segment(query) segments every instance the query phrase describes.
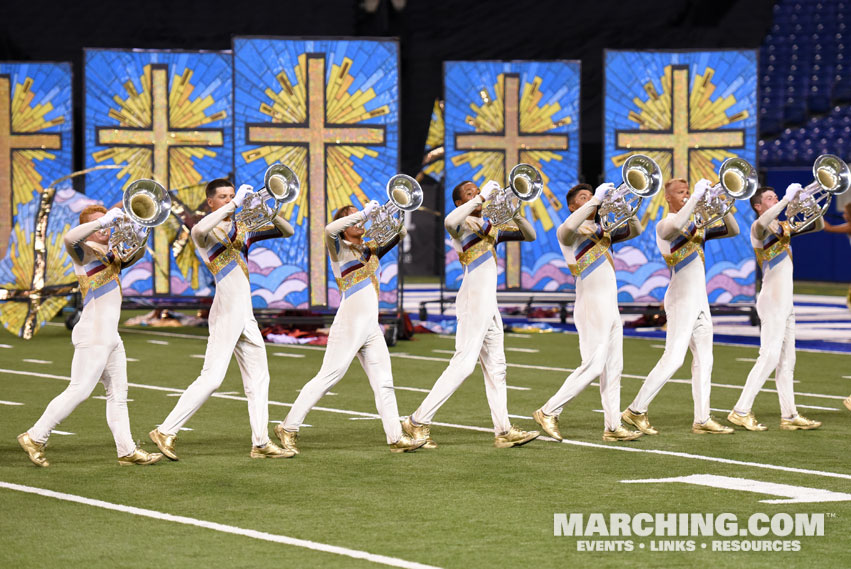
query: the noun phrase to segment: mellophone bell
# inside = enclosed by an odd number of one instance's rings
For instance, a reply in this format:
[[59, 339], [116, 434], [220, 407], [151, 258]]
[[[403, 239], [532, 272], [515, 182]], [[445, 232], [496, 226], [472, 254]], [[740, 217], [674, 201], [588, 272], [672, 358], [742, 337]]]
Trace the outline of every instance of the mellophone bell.
[[369, 222], [370, 226], [366, 230], [364, 236], [375, 241], [380, 246], [384, 246], [391, 242], [398, 234], [404, 224], [404, 213], [415, 211], [423, 204], [423, 192], [419, 183], [413, 178], [404, 174], [397, 174], [390, 178], [385, 187], [388, 199], [386, 203], [369, 213], [363, 224]]
[[109, 246], [116, 256], [123, 261], [129, 260], [147, 242], [148, 232], [139, 233], [134, 223], [149, 230], [165, 222], [171, 210], [171, 196], [162, 185], [152, 179], [139, 179], [130, 184], [123, 193], [122, 204], [126, 218], [119, 218], [110, 236]]

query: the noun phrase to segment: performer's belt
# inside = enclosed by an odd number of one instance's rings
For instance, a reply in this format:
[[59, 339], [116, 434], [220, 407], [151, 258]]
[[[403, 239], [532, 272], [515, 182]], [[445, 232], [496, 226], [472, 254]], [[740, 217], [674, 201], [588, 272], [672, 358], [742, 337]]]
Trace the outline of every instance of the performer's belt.
[[701, 263], [705, 263], [705, 258], [702, 246], [704, 238], [704, 233], [702, 229], [698, 229], [693, 235], [687, 235], [685, 243], [678, 249], [672, 253], [667, 255], [663, 253], [663, 257], [667, 265], [675, 272], [684, 267], [688, 259], [695, 254], [700, 257]]
[[568, 264], [568, 268], [574, 277], [582, 278], [585, 273], [599, 265], [598, 261], [605, 258], [614, 267], [613, 259], [609, 251], [611, 244], [611, 239], [608, 234], [604, 234], [604, 236], [598, 240], [593, 237], [589, 237], [594, 241], [594, 245], [579, 258], [575, 264]]
[[366, 282], [371, 280], [376, 294], [379, 295], [379, 281], [377, 273], [379, 266], [379, 259], [374, 249], [370, 246], [371, 255], [362, 266], [348, 273], [344, 276], [336, 279], [341, 294], [346, 297], [366, 286]]
[[777, 235], [778, 239], [768, 247], [764, 248], [754, 248], [759, 265], [765, 270], [765, 263], [768, 263], [768, 269], [772, 266], [774, 260], [786, 253], [791, 257], [791, 250], [789, 246], [791, 239], [791, 232], [789, 224], [787, 221], [780, 222], [781, 230], [781, 234]]

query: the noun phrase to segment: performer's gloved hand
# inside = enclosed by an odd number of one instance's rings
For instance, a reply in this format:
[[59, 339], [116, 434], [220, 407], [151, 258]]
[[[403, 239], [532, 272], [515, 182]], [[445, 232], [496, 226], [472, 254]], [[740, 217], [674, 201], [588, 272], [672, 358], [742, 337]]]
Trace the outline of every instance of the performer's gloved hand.
[[379, 202], [375, 200], [371, 200], [365, 204], [362, 213], [364, 220], [367, 219], [371, 212], [372, 212], [380, 207]]
[[149, 228], [133, 221], [131, 221], [134, 231], [138, 238], [142, 241], [146, 241], [148, 236]]
[[111, 208], [108, 212], [98, 219], [98, 221], [100, 224], [101, 228], [105, 228], [114, 226], [119, 220], [125, 217], [124, 211], [120, 208]]
[[695, 185], [693, 194], [698, 200], [702, 198], [705, 194], [712, 186], [712, 182], [706, 179], [700, 179]]
[[788, 186], [784, 195], [784, 199], [790, 201], [794, 199], [803, 189], [802, 185], [798, 183], [793, 183]]
[[593, 197], [602, 202], [606, 195], [610, 192], [614, 191], [615, 187], [613, 183], [603, 183], [596, 188]]
[[499, 183], [493, 180], [488, 180], [480, 189], [480, 195], [483, 201], [487, 201], [493, 194], [495, 192], [501, 189]]
[[237, 208], [241, 207], [244, 201], [248, 195], [253, 193], [253, 187], [247, 184], [243, 184], [238, 189], [235, 196], [232, 201], [235, 205], [236, 209]]

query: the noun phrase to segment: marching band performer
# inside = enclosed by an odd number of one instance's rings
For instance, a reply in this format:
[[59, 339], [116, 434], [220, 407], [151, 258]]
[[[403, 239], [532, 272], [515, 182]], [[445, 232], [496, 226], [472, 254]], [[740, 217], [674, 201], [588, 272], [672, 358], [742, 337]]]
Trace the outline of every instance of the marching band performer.
[[[71, 414], [77, 406], [88, 398], [99, 381], [104, 385], [106, 393], [106, 419], [116, 444], [119, 464], [123, 466], [156, 464], [163, 456], [158, 453], [149, 453], [137, 447], [131, 434], [127, 402], [128, 386], [125, 350], [118, 331], [122, 298], [120, 279], [121, 270], [132, 265], [144, 255], [144, 246], [140, 248], [123, 263], [109, 248], [110, 228], [126, 214], [118, 207], [108, 211], [103, 206], [93, 205], [82, 209], [79, 218], [80, 224], [66, 233], [63, 240], [78, 280], [83, 301], [82, 315], [71, 333], [74, 352], [71, 367], [71, 381], [67, 388], [51, 401], [38, 421], [26, 432], [16, 438], [33, 463], [41, 467], [50, 466], [43, 450], [52, 430]], [[133, 225], [140, 237], [147, 235], [147, 229]]]
[[501, 186], [492, 180], [484, 184], [480, 190], [472, 181], [463, 182], [454, 188], [452, 197], [457, 208], [447, 215], [444, 223], [464, 268], [464, 278], [456, 299], [457, 323], [455, 352], [448, 366], [415, 412], [403, 421], [402, 427], [412, 438], [428, 440], [423, 448], [436, 448], [436, 444], [430, 437], [430, 423], [438, 410], [474, 370], [477, 360], [481, 362], [485, 383], [486, 393], [494, 425], [496, 448], [507, 448], [525, 444], [540, 436], [538, 431], [524, 431], [510, 424], [507, 408], [506, 365], [503, 344], [503, 326], [496, 299], [497, 269], [495, 248], [498, 243], [508, 241], [533, 241], [536, 237], [534, 227], [517, 212], [513, 218], [520, 231], [500, 230], [482, 218], [482, 204]]
[[294, 233], [292, 226], [280, 214], [269, 224], [249, 232], [231, 217], [254, 189], [248, 185], [241, 185], [235, 195], [232, 182], [217, 178], [206, 185], [207, 204], [212, 211], [192, 228], [191, 235], [199, 254], [216, 280], [215, 294], [209, 317], [209, 337], [201, 374], [183, 393], [174, 408], [159, 427], [148, 434], [166, 457], [176, 461], [175, 442], [179, 430], [223, 383], [232, 354], [236, 356], [248, 402], [249, 421], [252, 433], [251, 458], [290, 458], [293, 453], [280, 448], [268, 437], [268, 390], [270, 381], [265, 344], [253, 313], [248, 268], [246, 262], [249, 247], [255, 242], [276, 237], [290, 238]]
[[821, 217], [802, 231], [794, 231], [787, 221], [778, 221], [778, 216], [803, 188], [800, 184], [792, 184], [787, 188], [784, 198], [779, 201], [772, 187], [760, 187], [750, 199], [751, 205], [758, 217], [751, 226], [750, 239], [763, 273], [762, 287], [758, 296], [756, 306], [761, 323], [759, 356], [751, 371], [738, 401], [728, 416], [728, 421], [751, 431], [764, 431], [767, 427], [759, 422], [751, 411], [755, 398], [772, 371], [776, 369], [776, 384], [781, 410], [780, 430], [809, 430], [819, 428], [822, 423], [799, 415], [796, 410], [793, 382], [795, 359], [795, 319], [793, 303], [793, 268], [790, 241], [793, 236], [823, 229], [824, 223]]
[[363, 242], [364, 231], [363, 224], [371, 212], [381, 206], [374, 200], [367, 203], [362, 211], [353, 206], [344, 206], [337, 211], [332, 222], [325, 227], [325, 242], [342, 298], [329, 332], [327, 346], [320, 371], [302, 388], [287, 417], [273, 429], [285, 450], [298, 454], [297, 442], [299, 429], [308, 413], [328, 391], [342, 379], [355, 356], [359, 359], [374, 392], [376, 408], [381, 418], [387, 441], [392, 453], [411, 452], [425, 444], [425, 440], [415, 440], [402, 432], [393, 383], [390, 356], [383, 333], [378, 321], [380, 259], [406, 236], [405, 226], [387, 245], [380, 246], [372, 241]]
[[567, 193], [566, 200], [571, 214], [557, 230], [557, 237], [571, 272], [576, 278], [576, 297], [574, 317], [580, 341], [581, 365], [569, 375], [560, 389], [540, 408], [533, 413], [533, 417], [546, 433], [558, 440], [563, 440], [559, 428], [559, 416], [563, 407], [587, 387], [595, 378], [599, 378], [605, 426], [603, 434], [603, 441], [630, 441], [642, 436], [642, 432], [629, 430], [622, 426], [620, 414], [620, 383], [623, 364], [623, 328], [617, 302], [617, 282], [610, 248], [612, 244], [638, 236], [644, 230], [636, 216], [631, 216], [626, 224], [608, 233], [595, 220], [597, 208], [608, 193], [615, 190], [613, 183], [599, 185], [592, 195], [592, 187], [587, 184], [577, 184]]
[[738, 236], [739, 228], [732, 212], [725, 214], [721, 224], [698, 230], [691, 218], [696, 205], [712, 184], [704, 178], [698, 181], [691, 196], [687, 180], [676, 178], [665, 183], [665, 198], [669, 207], [669, 214], [656, 225], [656, 241], [661, 253], [672, 273], [670, 283], [664, 298], [664, 306], [667, 318], [666, 342], [663, 355], [646, 379], [634, 400], [622, 415], [623, 420], [645, 434], [654, 435], [659, 433], [651, 425], [647, 416], [648, 406], [664, 385], [682, 365], [687, 349], [692, 351], [692, 392], [694, 403], [694, 421], [691, 431], [696, 434], [732, 434], [734, 429], [722, 425], [710, 416], [710, 397], [713, 356], [713, 332], [706, 289], [703, 247], [705, 240]]

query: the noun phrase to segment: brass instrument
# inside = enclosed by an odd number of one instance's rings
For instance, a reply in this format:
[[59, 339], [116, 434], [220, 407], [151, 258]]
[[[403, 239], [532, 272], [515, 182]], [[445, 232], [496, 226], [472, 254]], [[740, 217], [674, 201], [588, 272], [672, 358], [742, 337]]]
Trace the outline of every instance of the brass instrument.
[[719, 183], [708, 189], [696, 206], [694, 212], [695, 224], [697, 228], [706, 228], [721, 219], [731, 210], [736, 200], [748, 199], [753, 196], [757, 188], [757, 176], [756, 171], [750, 163], [738, 156], [724, 161], [719, 171]]
[[494, 192], [482, 210], [482, 215], [488, 218], [493, 225], [497, 226], [509, 223], [521, 206], [521, 201], [531, 202], [538, 198], [543, 190], [543, 181], [540, 173], [533, 165], [521, 163], [513, 167], [509, 175], [509, 186]]
[[[300, 189], [299, 179], [292, 169], [285, 165], [277, 163], [267, 168], [264, 177], [264, 187], [246, 197], [239, 212], [234, 217], [236, 222], [244, 225], [247, 230], [253, 230], [268, 224], [276, 217], [281, 207], [297, 199]], [[274, 208], [266, 204], [268, 200], [274, 200]]]
[[391, 242], [399, 232], [404, 224], [404, 213], [414, 211], [422, 205], [423, 199], [423, 192], [419, 183], [413, 178], [404, 174], [397, 174], [386, 183], [386, 192], [389, 199], [385, 204], [372, 211], [363, 223], [370, 222], [370, 226], [365, 232], [364, 236], [373, 240], [380, 246], [384, 246]]
[[623, 183], [604, 197], [598, 209], [601, 225], [604, 231], [611, 232], [623, 225], [636, 213], [644, 198], [651, 197], [660, 191], [662, 184], [662, 178], [661, 169], [655, 161], [646, 155], [635, 154], [627, 158], [622, 167], [622, 175]]
[[139, 179], [130, 184], [124, 192], [122, 202], [125, 217], [118, 219], [110, 236], [109, 247], [120, 260], [125, 261], [129, 260], [140, 248], [144, 247], [147, 241], [148, 231], [145, 232], [144, 237], [138, 234], [136, 225], [149, 229], [164, 223], [170, 214], [171, 206], [171, 196], [162, 185], [153, 180], [147, 179]]
[[826, 154], [818, 157], [814, 162], [813, 173], [815, 180], [804, 188], [786, 207], [786, 217], [793, 231], [800, 232], [824, 215], [830, 203], [831, 197], [846, 192], [851, 184], [851, 173], [847, 164], [841, 159], [834, 155]]

